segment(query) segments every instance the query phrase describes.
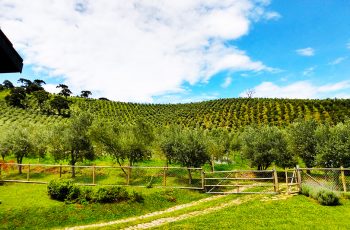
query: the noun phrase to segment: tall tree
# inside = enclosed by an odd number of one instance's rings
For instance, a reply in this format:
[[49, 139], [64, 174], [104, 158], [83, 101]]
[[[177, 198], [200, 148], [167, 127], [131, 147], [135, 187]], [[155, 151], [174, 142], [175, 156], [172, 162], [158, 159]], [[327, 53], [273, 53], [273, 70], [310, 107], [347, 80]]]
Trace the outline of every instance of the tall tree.
[[56, 88], [61, 88], [61, 92], [60, 90], [59, 95], [61, 95], [65, 97], [67, 100], [67, 96], [68, 98], [72, 93], [70, 89], [69, 89], [67, 85], [63, 84], [58, 84], [60, 85], [56, 86]]
[[75, 177], [75, 166], [77, 162], [81, 162], [87, 159], [92, 161], [95, 157], [94, 149], [89, 137], [89, 130], [92, 123], [92, 116], [87, 113], [83, 112], [78, 114], [73, 114], [68, 124], [64, 126], [57, 126], [53, 128], [50, 137], [50, 148], [56, 160], [61, 159], [69, 159], [70, 164], [72, 167], [72, 177]]
[[81, 91], [81, 95], [80, 96], [84, 98], [88, 98], [91, 94], [92, 95], [91, 91], [83, 90], [85, 91]]
[[315, 160], [317, 152], [316, 150], [317, 142], [315, 134], [318, 125], [316, 121], [312, 120], [306, 121], [299, 121], [291, 125], [288, 131], [289, 137], [289, 144], [291, 148], [292, 152], [293, 152], [303, 160], [305, 164], [308, 168], [314, 167], [316, 164]]
[[[33, 153], [33, 144], [32, 144], [30, 135], [33, 132], [34, 126], [28, 125], [20, 125], [16, 124], [9, 127], [8, 128], [9, 132], [8, 133], [8, 138], [7, 142], [10, 149], [16, 158], [16, 160], [18, 164], [22, 164], [23, 160], [23, 158], [28, 156]], [[19, 165], [18, 169], [20, 174], [22, 173], [22, 166]]]
[[8, 105], [21, 108], [25, 108], [26, 106], [26, 93], [24, 88], [18, 87], [14, 87], [16, 88], [12, 88], [10, 92], [5, 98], [6, 101]]
[[3, 85], [6, 89], [10, 89], [14, 88], [14, 86], [11, 81], [7, 80], [6, 79], [3, 83]]
[[60, 115], [62, 114], [62, 110], [65, 109], [69, 109], [69, 103], [67, 99], [66, 99], [61, 96], [56, 95], [55, 97], [50, 100], [50, 105], [51, 109], [56, 110], [57, 110], [58, 114]]
[[33, 92], [33, 95], [37, 101], [38, 105], [41, 111], [43, 108], [43, 106], [46, 101], [48, 101], [49, 97], [49, 93], [44, 90], [41, 90]]
[[345, 167], [350, 167], [350, 120], [348, 120], [343, 123], [338, 123], [336, 126], [332, 127], [328, 125], [322, 125], [318, 127], [316, 131], [317, 145], [316, 149], [318, 154], [317, 153], [316, 159], [317, 165], [324, 167], [328, 167], [333, 168], [342, 166]]
[[287, 141], [284, 135], [277, 127], [264, 126], [259, 128], [255, 127], [247, 127], [242, 134], [242, 151], [246, 158], [250, 160], [252, 167], [256, 167], [260, 170], [266, 170], [272, 163], [276, 163], [278, 166], [285, 167], [293, 166], [295, 162], [294, 157], [288, 150], [287, 146]]
[[167, 157], [169, 157], [175, 162], [179, 163], [183, 166], [188, 167], [189, 184], [193, 183], [192, 182], [192, 176], [191, 172], [190, 167], [200, 167], [207, 162], [209, 162], [210, 158], [206, 146], [205, 141], [205, 137], [202, 131], [197, 129], [180, 129], [178, 126], [167, 131], [174, 132], [165, 136], [165, 137], [161, 142], [161, 148]]

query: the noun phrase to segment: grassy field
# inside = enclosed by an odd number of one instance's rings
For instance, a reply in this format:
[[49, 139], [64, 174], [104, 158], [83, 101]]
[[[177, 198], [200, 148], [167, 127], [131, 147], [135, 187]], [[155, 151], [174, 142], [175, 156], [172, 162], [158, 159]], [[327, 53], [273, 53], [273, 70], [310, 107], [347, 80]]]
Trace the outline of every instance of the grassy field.
[[214, 213], [165, 225], [153, 229], [349, 229], [350, 223], [350, 202], [347, 200], [342, 200], [342, 205], [338, 206], [323, 206], [319, 204], [313, 199], [300, 195], [284, 200], [274, 200], [270, 198], [265, 199], [259, 195], [254, 199], [240, 205], [230, 207]]
[[74, 204], [66, 204], [62, 202], [51, 200], [47, 194], [47, 190], [46, 185], [20, 184], [12, 184], [8, 183], [0, 187], [0, 228], [11, 229], [44, 229], [48, 228], [70, 226], [101, 222], [134, 216], [136, 216], [170, 207], [176, 205], [200, 199], [209, 196], [199, 192], [184, 190], [149, 189], [135, 188], [129, 190], [134, 190], [142, 193], [145, 199], [144, 203], [132, 203], [124, 202], [116, 204], [90, 204], [86, 205]]

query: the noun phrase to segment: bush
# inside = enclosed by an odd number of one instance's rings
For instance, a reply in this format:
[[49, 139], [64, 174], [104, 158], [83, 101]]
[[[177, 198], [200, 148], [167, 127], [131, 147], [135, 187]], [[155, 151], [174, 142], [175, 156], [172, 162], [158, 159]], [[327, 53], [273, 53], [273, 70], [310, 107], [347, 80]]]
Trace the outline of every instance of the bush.
[[62, 179], [56, 179], [58, 180], [53, 180], [49, 182], [48, 187], [48, 193], [52, 199], [63, 201], [69, 200], [70, 201], [77, 199], [79, 197], [80, 191], [78, 187], [74, 184], [72, 180]]
[[94, 199], [96, 202], [103, 203], [112, 203], [117, 202], [124, 201], [129, 199], [129, 195], [125, 189], [120, 187], [114, 186], [110, 186], [112, 187], [102, 187], [97, 190], [95, 194]]
[[133, 202], [143, 203], [144, 199], [142, 195], [143, 194], [138, 193], [134, 191], [133, 191], [131, 195], [130, 196], [130, 201]]
[[335, 192], [323, 189], [322, 189], [318, 191], [316, 195], [317, 197], [318, 202], [323, 205], [330, 206], [340, 205], [339, 204], [339, 198], [337, 194]]
[[129, 200], [133, 202], [143, 202], [144, 200], [143, 196], [135, 191], [131, 194], [128, 193], [125, 188], [115, 186], [105, 187], [99, 187], [97, 190], [86, 187], [79, 187], [74, 184], [72, 180], [63, 179], [59, 179], [50, 181], [48, 185], [48, 193], [52, 199], [68, 202], [72, 202], [84, 204], [88, 204], [89, 202], [108, 203], [112, 203], [124, 201]]
[[339, 205], [339, 197], [334, 191], [330, 191], [330, 190], [318, 187], [314, 187], [307, 185], [302, 185], [302, 189], [301, 193], [306, 196], [309, 197], [310, 197], [318, 201], [320, 204], [328, 206], [332, 206]]

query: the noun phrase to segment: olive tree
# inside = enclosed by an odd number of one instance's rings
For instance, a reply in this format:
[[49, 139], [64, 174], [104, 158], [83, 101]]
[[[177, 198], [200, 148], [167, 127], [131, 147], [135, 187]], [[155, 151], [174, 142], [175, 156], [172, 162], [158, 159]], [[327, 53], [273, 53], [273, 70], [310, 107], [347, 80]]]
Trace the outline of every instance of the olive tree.
[[[182, 129], [178, 127], [168, 129], [166, 132], [169, 132], [160, 143], [161, 148], [167, 157], [171, 158], [175, 163], [178, 163], [187, 168], [194, 167], [200, 167], [211, 160], [210, 159], [208, 152], [205, 141], [205, 136], [202, 130], [194, 129]], [[189, 183], [192, 184], [192, 179], [191, 170], [188, 168]]]
[[295, 161], [292, 154], [288, 150], [287, 145], [287, 141], [282, 131], [281, 131], [276, 127], [263, 126], [258, 128], [256, 127], [250, 127], [246, 128], [242, 135], [242, 148], [241, 150], [246, 158], [250, 160], [252, 167], [256, 167], [260, 170], [265, 170], [273, 163], [279, 166], [284, 167], [288, 167], [294, 165]]
[[89, 130], [92, 123], [92, 116], [88, 113], [82, 112], [73, 115], [69, 121], [68, 124], [64, 125], [60, 124], [53, 127], [50, 136], [50, 149], [53, 155], [56, 160], [65, 159], [69, 160], [69, 163], [72, 167], [72, 177], [75, 177], [75, 165], [77, 162], [81, 162], [86, 159], [93, 160], [95, 156], [93, 146], [90, 139], [89, 134]]
[[318, 125], [316, 121], [312, 120], [306, 121], [300, 121], [292, 124], [288, 130], [288, 134], [289, 144], [291, 151], [301, 158], [304, 162], [306, 166], [310, 168], [315, 166], [315, 160], [317, 151], [316, 150], [317, 141], [316, 139], [315, 132]]
[[319, 126], [316, 131], [317, 145], [316, 149], [318, 154], [316, 158], [317, 160], [317, 164], [324, 167], [338, 167], [342, 166], [346, 167], [350, 167], [350, 120], [348, 120], [344, 123], [339, 123], [333, 127], [328, 126], [330, 125], [325, 125]]

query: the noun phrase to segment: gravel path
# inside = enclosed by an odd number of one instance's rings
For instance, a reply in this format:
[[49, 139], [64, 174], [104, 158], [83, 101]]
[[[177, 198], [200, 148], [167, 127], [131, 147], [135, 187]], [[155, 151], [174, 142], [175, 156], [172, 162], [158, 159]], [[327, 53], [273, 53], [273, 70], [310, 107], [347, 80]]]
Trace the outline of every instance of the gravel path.
[[230, 206], [237, 205], [238, 205], [249, 200], [250, 199], [242, 199], [238, 198], [236, 199], [226, 203], [221, 204], [221, 205], [204, 209], [199, 211], [195, 211], [177, 216], [175, 217], [170, 217], [157, 219], [150, 222], [140, 224], [126, 228], [124, 230], [145, 229], [156, 227], [157, 227], [161, 225], [178, 221], [207, 214], [217, 211]]
[[196, 201], [180, 205], [178, 205], [162, 211], [158, 211], [150, 213], [140, 216], [123, 219], [103, 223], [95, 224], [80, 226], [65, 228], [67, 230], [74, 230], [91, 228], [95, 228], [108, 226], [118, 224], [125, 223], [129, 222], [143, 219], [160, 215], [173, 212], [179, 210], [190, 207], [195, 206], [202, 203], [212, 201], [228, 195], [216, 195], [218, 196], [214, 196], [206, 198]]

